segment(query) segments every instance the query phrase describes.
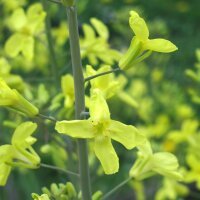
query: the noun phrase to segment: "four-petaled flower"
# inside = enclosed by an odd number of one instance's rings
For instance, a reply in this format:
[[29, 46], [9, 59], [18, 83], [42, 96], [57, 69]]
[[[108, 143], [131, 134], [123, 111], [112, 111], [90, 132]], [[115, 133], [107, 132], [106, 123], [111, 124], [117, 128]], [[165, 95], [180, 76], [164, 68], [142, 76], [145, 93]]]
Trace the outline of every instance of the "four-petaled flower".
[[79, 138], [94, 138], [94, 151], [97, 157], [100, 161], [103, 168], [106, 174], [112, 174], [117, 172], [119, 168], [119, 164], [118, 157], [112, 145], [111, 139], [121, 143], [123, 145], [128, 149], [131, 149], [141, 144], [145, 141], [145, 137], [141, 134], [138, 131], [135, 127], [130, 125], [126, 125], [120, 122], [110, 119], [110, 114], [109, 109], [105, 100], [100, 90], [98, 89], [93, 89], [90, 104], [90, 109], [89, 107], [91, 117], [87, 120], [83, 120], [61, 121], [56, 123], [55, 129], [60, 133], [66, 134], [72, 137]]
[[131, 11], [130, 14], [129, 23], [131, 28], [135, 34], [135, 35], [132, 40], [130, 46], [128, 50], [119, 62], [119, 65], [121, 69], [126, 69], [130, 68], [134, 64], [140, 62], [146, 58], [150, 55], [152, 51], [160, 52], [165, 53], [173, 52], [173, 51], [177, 50], [177, 48], [174, 44], [167, 40], [159, 38], [157, 39], [149, 39], [149, 31], [145, 21], [135, 11]]
[[19, 167], [23, 167], [27, 168], [34, 169], [39, 167], [40, 159], [40, 158], [34, 150], [31, 145], [35, 143], [36, 139], [35, 138], [31, 136], [37, 127], [38, 126], [34, 123], [30, 122], [24, 122], [17, 127], [12, 137], [11, 144], [7, 144], [0, 146], [0, 185], [5, 185], [7, 181], [7, 179], [11, 171], [12, 167], [18, 166]]

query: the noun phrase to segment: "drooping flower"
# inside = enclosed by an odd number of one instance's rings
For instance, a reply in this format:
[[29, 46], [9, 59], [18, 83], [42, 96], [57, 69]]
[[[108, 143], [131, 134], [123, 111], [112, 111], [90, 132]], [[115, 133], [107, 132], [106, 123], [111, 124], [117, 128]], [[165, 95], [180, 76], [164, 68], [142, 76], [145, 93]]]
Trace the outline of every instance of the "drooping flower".
[[140, 62], [146, 58], [150, 55], [152, 51], [160, 52], [165, 53], [173, 52], [173, 51], [177, 50], [177, 48], [174, 44], [167, 40], [159, 38], [155, 39], [149, 39], [149, 32], [148, 28], [144, 19], [139, 16], [137, 12], [133, 11], [130, 12], [129, 24], [135, 35], [132, 40], [129, 48], [125, 54], [121, 59], [119, 62], [119, 65], [121, 69], [126, 69], [130, 68], [133, 64]]
[[90, 111], [90, 118], [87, 120], [83, 120], [61, 121], [56, 123], [55, 129], [60, 133], [66, 134], [72, 137], [77, 138], [94, 138], [94, 151], [97, 157], [100, 161], [103, 168], [106, 174], [112, 174], [117, 172], [119, 168], [119, 162], [118, 157], [113, 147], [111, 140], [112, 139], [124, 145], [127, 149], [131, 149], [141, 144], [145, 141], [145, 137], [140, 133], [138, 131], [135, 127], [130, 125], [126, 125], [120, 122], [110, 119], [110, 114], [108, 106], [100, 90], [95, 88], [92, 92], [89, 111]]
[[36, 116], [39, 112], [37, 108], [28, 101], [22, 96], [21, 96], [17, 90], [13, 89], [10, 88], [3, 79], [0, 78], [0, 106], [6, 106], [12, 108], [25, 114], [30, 117]]
[[153, 153], [151, 147], [150, 143], [147, 141], [146, 142], [139, 146], [138, 148], [139, 150], [138, 157], [134, 164], [129, 173], [131, 177], [141, 180], [157, 173], [167, 177], [169, 177], [176, 180], [181, 180], [182, 178], [182, 174], [177, 171], [179, 165], [176, 157], [172, 154], [167, 152], [163, 152]]
[[31, 136], [31, 135], [35, 130], [38, 126], [34, 123], [30, 122], [27, 122], [20, 124], [16, 129], [12, 137], [11, 145], [9, 144], [4, 145], [0, 146], [0, 185], [3, 186], [6, 184], [7, 180], [12, 168], [17, 166], [19, 167], [23, 167], [33, 169], [38, 168], [40, 162], [40, 158], [34, 150], [31, 145], [36, 142], [36, 139]]
[[24, 122], [17, 127], [12, 137], [11, 142], [12, 146], [16, 148], [16, 149], [19, 153], [17, 158], [22, 161], [26, 163], [27, 163], [29, 168], [33, 168], [37, 167], [40, 162], [40, 158], [34, 150], [32, 146], [37, 140], [37, 139], [31, 136], [36, 129], [37, 128], [37, 124], [36, 123], [28, 122]]

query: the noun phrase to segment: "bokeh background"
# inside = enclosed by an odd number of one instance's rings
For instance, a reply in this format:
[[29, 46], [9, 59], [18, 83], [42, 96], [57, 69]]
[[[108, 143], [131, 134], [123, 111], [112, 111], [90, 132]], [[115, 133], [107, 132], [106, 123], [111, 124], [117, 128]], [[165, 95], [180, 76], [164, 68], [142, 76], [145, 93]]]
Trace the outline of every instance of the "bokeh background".
[[[144, 18], [148, 25], [150, 32], [150, 38], [165, 38], [177, 45], [178, 51], [168, 54], [153, 53], [147, 60], [135, 66], [127, 73], [123, 73], [127, 81], [124, 90], [132, 97], [130, 101], [114, 97], [108, 100], [112, 118], [128, 124], [134, 124], [147, 135], [152, 144], [154, 151], [168, 151], [174, 153], [177, 157], [187, 180], [182, 183], [175, 183], [158, 176], [140, 182], [134, 181], [124, 187], [110, 199], [117, 200], [142, 200], [147, 199], [168, 200], [200, 200], [200, 158], [198, 154], [200, 149], [198, 145], [200, 141], [199, 133], [200, 91], [199, 93], [200, 75], [200, 31], [200, 0], [194, 0], [83, 0], [77, 0], [80, 37], [85, 37], [82, 27], [84, 23], [90, 24], [90, 17], [96, 17], [105, 24], [110, 32], [109, 41], [111, 47], [123, 53], [128, 47], [133, 35], [128, 23], [129, 12], [134, 9]], [[35, 36], [34, 58], [30, 61], [25, 59], [20, 55], [12, 59], [6, 53], [4, 48], [6, 41], [13, 32], [8, 20], [16, 8], [21, 7], [26, 11], [32, 3], [42, 2], [21, 0], [17, 4], [15, 0], [0, 0], [0, 75], [4, 76], [5, 62], [1, 59], [6, 59], [9, 66], [9, 76], [6, 75], [6, 79], [9, 84], [19, 90], [45, 113], [62, 118], [73, 118], [73, 109], [61, 109], [64, 99], [59, 95], [62, 91], [61, 83], [57, 80], [57, 87], [53, 86], [51, 60], [48, 54], [48, 48], [43, 43], [44, 35]], [[41, 194], [41, 187], [45, 186], [49, 187], [52, 182], [59, 183], [73, 180], [78, 188], [76, 180], [56, 171], [41, 168], [33, 171], [22, 169], [14, 169], [10, 176], [6, 186], [0, 188], [0, 200], [30, 200], [32, 191]], [[44, 163], [56, 164], [61, 167], [74, 169], [77, 162], [75, 145], [74, 141], [69, 142], [69, 138], [56, 136], [52, 124], [38, 120], [39, 128], [36, 134], [38, 141], [35, 147], [40, 155]], [[51, 22], [54, 46], [57, 60], [59, 78], [67, 73], [71, 73], [71, 66], [67, 28], [67, 21], [66, 10], [59, 5], [46, 1]], [[90, 158], [93, 191], [100, 190], [106, 192], [125, 179], [136, 155], [136, 151], [126, 152], [122, 146], [114, 143], [120, 159], [121, 166], [118, 175], [105, 176], [92, 154]], [[0, 144], [9, 143], [14, 129], [25, 118], [9, 110], [0, 108]], [[83, 68], [88, 62], [88, 58], [83, 58]], [[138, 107], [134, 106], [133, 100], [138, 102]], [[117, 67], [117, 61], [112, 66]], [[158, 197], [161, 192], [163, 197]]]

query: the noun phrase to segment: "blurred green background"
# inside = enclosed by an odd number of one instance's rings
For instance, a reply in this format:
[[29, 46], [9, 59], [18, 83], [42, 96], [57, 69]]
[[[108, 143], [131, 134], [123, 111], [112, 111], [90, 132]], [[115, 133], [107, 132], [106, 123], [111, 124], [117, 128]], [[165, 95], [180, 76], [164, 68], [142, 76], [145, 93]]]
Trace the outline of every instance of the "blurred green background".
[[[107, 26], [110, 32], [110, 37], [109, 41], [112, 47], [119, 50], [125, 50], [129, 45], [133, 34], [128, 24], [129, 10], [137, 10], [146, 21], [150, 30], [150, 39], [161, 37], [169, 40], [176, 44], [179, 50], [169, 55], [154, 53], [144, 64], [139, 66], [129, 74], [127, 76], [130, 82], [127, 87], [127, 91], [130, 91], [132, 83], [136, 85], [135, 80], [139, 85], [140, 81], [145, 82], [145, 87], [147, 91], [145, 94], [136, 100], [145, 99], [144, 106], [138, 111], [133, 111], [127, 106], [124, 107], [123, 103], [115, 99], [111, 99], [109, 103], [113, 118], [120, 120], [126, 123], [135, 123], [143, 129], [152, 127], [153, 131], [156, 129], [155, 124], [167, 126], [163, 121], [159, 122], [159, 116], [165, 115], [169, 123], [169, 127], [159, 132], [161, 136], [149, 136], [156, 149], [162, 149], [159, 145], [165, 141], [163, 132], [168, 132], [174, 129], [180, 129], [182, 122], [187, 118], [196, 118], [199, 122], [199, 106], [191, 102], [190, 95], [185, 91], [189, 88], [198, 86], [192, 80], [185, 75], [185, 70], [189, 68], [193, 70], [197, 60], [195, 53], [196, 49], [200, 47], [200, 1], [198, 0], [96, 0], [77, 0], [78, 8], [79, 27], [80, 35], [83, 35], [82, 24], [89, 23], [90, 17], [95, 17], [103, 21]], [[0, 200], [29, 200], [31, 192], [41, 193], [41, 186], [48, 186], [53, 182], [66, 182], [66, 175], [49, 170], [41, 169], [36, 171], [18, 170], [14, 170], [10, 176], [9, 181], [5, 188], [0, 187]], [[124, 154], [124, 151], [120, 145], [115, 144], [118, 153], [122, 164], [119, 174], [107, 177], [103, 175], [92, 180], [94, 192], [100, 188], [104, 191], [108, 190], [124, 179], [124, 175], [130, 168], [132, 164], [131, 157], [133, 153]], [[49, 6], [52, 26], [55, 27], [66, 18], [65, 10], [58, 5], [48, 2]], [[161, 181], [159, 177], [154, 177], [144, 182], [146, 195], [148, 200], [154, 199], [154, 194], [160, 186]], [[134, 200], [136, 195], [133, 190], [132, 186], [123, 188], [111, 199], [116, 200]], [[194, 183], [187, 185], [190, 190], [189, 194], [184, 197], [177, 196], [177, 200], [185, 199], [192, 200], [196, 200], [200, 199], [200, 193]], [[12, 129], [7, 130], [2, 122], [0, 125], [0, 144], [7, 142], [11, 136]], [[31, 84], [30, 78], [35, 76], [42, 77], [43, 72], [35, 71], [28, 75], [21, 69], [14, 68], [14, 72], [19, 73]], [[175, 152], [178, 157], [181, 164], [186, 165], [184, 157], [184, 144]], [[8, 29], [2, 29], [0, 45], [3, 46], [5, 38], [9, 35]], [[67, 65], [65, 55], [58, 55], [58, 61], [61, 66]], [[4, 15], [4, 4], [0, 4], [0, 24], [6, 18]], [[192, 111], [185, 115], [180, 114], [179, 107], [185, 106]], [[1, 121], [11, 116], [6, 112], [2, 112], [0, 116]], [[161, 73], [162, 79], [157, 81], [153, 76], [157, 73]], [[69, 59], [69, 43], [64, 45], [65, 52], [68, 52], [67, 59]], [[32, 3], [41, 1], [26, 1], [25, 8]], [[38, 134], [36, 135], [41, 139], [39, 143], [45, 142], [45, 138]], [[43, 161], [50, 162], [51, 158], [43, 156]], [[82, 60], [85, 66], [88, 60]], [[70, 66], [68, 66], [68, 72], [71, 72]], [[95, 171], [90, 173], [94, 175]], [[123, 108], [124, 112], [120, 112]]]

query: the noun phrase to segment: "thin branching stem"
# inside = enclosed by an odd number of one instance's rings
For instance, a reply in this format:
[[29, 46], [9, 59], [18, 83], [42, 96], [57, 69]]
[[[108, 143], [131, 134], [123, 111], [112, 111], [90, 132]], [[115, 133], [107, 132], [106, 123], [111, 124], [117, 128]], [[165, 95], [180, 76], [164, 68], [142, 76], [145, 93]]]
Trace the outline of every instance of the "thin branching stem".
[[106, 75], [114, 72], [122, 70], [120, 68], [116, 68], [109, 71], [105, 72], [104, 72], [91, 76], [84, 79], [85, 83], [87, 81], [89, 81], [100, 76]]
[[62, 4], [61, 1], [57, 0], [48, 0], [48, 1], [53, 3]]
[[55, 123], [58, 121], [53, 117], [51, 116], [47, 116], [42, 114], [39, 114], [36, 116], [42, 119], [46, 119], [51, 121]]
[[130, 177], [128, 178], [116, 186], [110, 191], [103, 196], [102, 199], [102, 200], [106, 200], [112, 195], [120, 189], [129, 182], [132, 178], [133, 177]]
[[46, 164], [42, 163], [41, 162], [40, 166], [46, 168], [47, 168], [58, 171], [68, 174], [74, 176], [78, 178], [80, 177], [78, 173], [70, 171], [71, 170], [66, 170], [56, 166]]

